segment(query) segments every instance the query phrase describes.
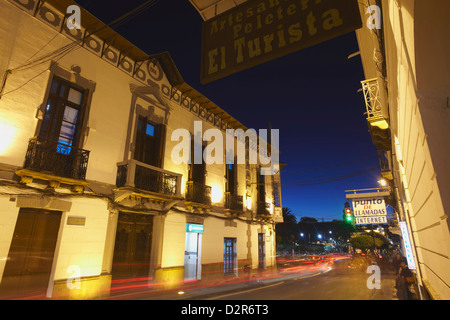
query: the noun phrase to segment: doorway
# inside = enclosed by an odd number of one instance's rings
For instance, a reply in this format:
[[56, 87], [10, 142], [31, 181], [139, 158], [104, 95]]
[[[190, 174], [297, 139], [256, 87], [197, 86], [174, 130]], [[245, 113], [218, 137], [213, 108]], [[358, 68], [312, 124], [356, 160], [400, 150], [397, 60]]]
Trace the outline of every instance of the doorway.
[[185, 271], [185, 280], [201, 280], [201, 253], [202, 233], [192, 232], [186, 232], [185, 249], [185, 259], [184, 263]]
[[150, 258], [152, 239], [153, 219], [153, 215], [119, 212], [114, 251], [112, 271], [111, 271], [113, 279], [134, 278], [144, 278], [149, 276], [150, 270]]
[[29, 294], [38, 295], [45, 295], [48, 287], [60, 225], [62, 212], [30, 208], [20, 208], [15, 228], [2, 279], [0, 285], [0, 296]]
[[266, 265], [265, 252], [265, 233], [258, 233], [258, 268], [261, 269], [265, 269]]
[[237, 258], [236, 249], [236, 238], [224, 238], [224, 274], [234, 274], [236, 271], [236, 256]]

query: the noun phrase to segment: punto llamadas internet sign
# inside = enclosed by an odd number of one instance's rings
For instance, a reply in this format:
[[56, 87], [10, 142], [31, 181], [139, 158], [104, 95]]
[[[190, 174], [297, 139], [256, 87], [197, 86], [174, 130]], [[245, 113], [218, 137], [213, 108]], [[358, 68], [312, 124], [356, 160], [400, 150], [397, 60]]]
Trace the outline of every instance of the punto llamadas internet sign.
[[202, 59], [201, 82], [207, 83], [279, 57], [328, 40], [355, 30], [362, 27], [362, 23], [357, 0], [250, 0], [203, 23], [202, 38]]

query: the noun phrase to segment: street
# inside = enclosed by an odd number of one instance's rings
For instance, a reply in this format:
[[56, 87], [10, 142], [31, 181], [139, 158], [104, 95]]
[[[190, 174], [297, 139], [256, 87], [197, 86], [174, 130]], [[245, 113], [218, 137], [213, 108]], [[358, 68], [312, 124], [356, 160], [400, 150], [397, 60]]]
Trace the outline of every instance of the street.
[[267, 283], [251, 289], [243, 289], [235, 292], [198, 297], [199, 299], [216, 300], [390, 300], [397, 299], [394, 292], [395, 281], [395, 277], [392, 272], [382, 272], [380, 277], [381, 283], [380, 289], [369, 289], [367, 285], [367, 280], [372, 275], [360, 270], [354, 270], [347, 268], [345, 262], [337, 262], [335, 267], [329, 271], [316, 274], [281, 279]]
[[193, 283], [172, 290], [164, 291], [133, 290], [115, 294], [108, 299], [127, 300], [132, 299], [143, 300], [248, 300], [260, 301], [265, 300], [279, 300], [283, 301], [294, 300], [398, 300], [395, 287], [395, 276], [393, 270], [384, 265], [380, 265], [379, 281], [379, 287], [375, 286], [374, 272], [366, 273], [369, 264], [355, 264], [355, 260], [346, 258], [340, 259], [326, 260], [309, 264], [292, 265], [280, 269], [275, 273], [254, 273], [249, 281], [246, 276], [216, 284], [203, 281]]

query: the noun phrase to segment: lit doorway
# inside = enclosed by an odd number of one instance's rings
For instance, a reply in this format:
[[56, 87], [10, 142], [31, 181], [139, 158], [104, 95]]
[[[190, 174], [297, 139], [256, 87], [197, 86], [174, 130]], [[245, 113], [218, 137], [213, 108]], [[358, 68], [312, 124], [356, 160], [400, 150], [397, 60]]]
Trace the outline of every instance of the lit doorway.
[[236, 270], [236, 257], [237, 259], [236, 250], [236, 238], [224, 238], [224, 274], [235, 274]]
[[266, 265], [265, 252], [265, 233], [258, 233], [258, 268], [261, 269], [265, 269]]
[[[185, 280], [201, 280], [201, 251], [202, 237], [203, 225], [197, 225], [187, 224], [185, 240], [185, 259], [184, 263], [185, 271]], [[200, 231], [202, 232], [195, 232]]]

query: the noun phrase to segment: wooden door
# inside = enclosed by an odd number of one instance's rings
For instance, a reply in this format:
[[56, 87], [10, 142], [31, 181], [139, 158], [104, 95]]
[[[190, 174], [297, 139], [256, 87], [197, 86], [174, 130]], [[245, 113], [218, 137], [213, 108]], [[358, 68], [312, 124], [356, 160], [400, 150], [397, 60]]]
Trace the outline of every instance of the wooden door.
[[44, 295], [47, 290], [53, 263], [54, 254], [60, 225], [61, 216], [61, 212], [29, 208], [21, 208], [18, 217], [6, 263], [4, 273], [0, 285], [0, 296], [32, 294]]
[[120, 212], [117, 227], [113, 261], [112, 273], [113, 279], [126, 278], [148, 277], [150, 268], [150, 258], [152, 238], [153, 220], [153, 216], [144, 214], [124, 213]]

